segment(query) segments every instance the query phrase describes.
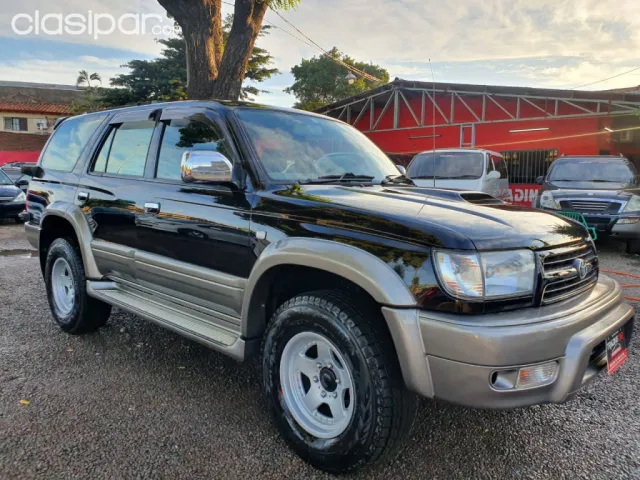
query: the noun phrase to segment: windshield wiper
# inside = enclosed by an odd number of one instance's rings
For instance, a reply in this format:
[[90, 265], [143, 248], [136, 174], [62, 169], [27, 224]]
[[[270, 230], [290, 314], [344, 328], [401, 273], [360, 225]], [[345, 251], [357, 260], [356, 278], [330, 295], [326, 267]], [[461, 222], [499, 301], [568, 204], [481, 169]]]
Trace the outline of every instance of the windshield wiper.
[[403, 174], [399, 175], [388, 175], [383, 179], [381, 183], [382, 185], [395, 184], [404, 184], [416, 186], [412, 179]]
[[365, 182], [373, 180], [376, 177], [367, 175], [355, 174], [351, 172], [348, 172], [341, 175], [329, 175], [321, 176], [314, 180], [309, 179], [299, 183], [304, 184], [325, 184], [332, 183], [365, 181]]
[[549, 181], [554, 182], [583, 182], [604, 183], [626, 183], [624, 182], [610, 180], [594, 179], [589, 180], [569, 179], [554, 179]]

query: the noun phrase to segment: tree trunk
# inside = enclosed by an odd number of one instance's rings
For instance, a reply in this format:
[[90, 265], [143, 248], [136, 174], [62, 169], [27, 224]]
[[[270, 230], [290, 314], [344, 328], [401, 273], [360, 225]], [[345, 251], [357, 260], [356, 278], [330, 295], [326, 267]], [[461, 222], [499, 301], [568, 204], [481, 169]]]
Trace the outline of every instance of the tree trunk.
[[157, 0], [178, 23], [181, 27], [185, 38], [187, 61], [187, 94], [189, 99], [208, 99], [212, 98], [216, 81], [219, 75], [219, 66], [221, 62], [223, 49], [221, 13], [221, 0]]
[[219, 69], [219, 74], [213, 89], [213, 97], [219, 99], [237, 100], [240, 96], [242, 85], [249, 60], [251, 56], [256, 39], [260, 31], [268, 6], [268, 1], [258, 2], [254, 0], [236, 0], [235, 5], [234, 19]]
[[157, 0], [177, 22], [182, 28], [186, 44], [188, 85], [187, 94], [189, 99], [209, 99], [236, 100], [240, 97], [242, 85], [247, 67], [269, 3], [267, 0], [235, 0], [234, 19], [227, 44], [223, 47], [221, 12], [221, 0]]

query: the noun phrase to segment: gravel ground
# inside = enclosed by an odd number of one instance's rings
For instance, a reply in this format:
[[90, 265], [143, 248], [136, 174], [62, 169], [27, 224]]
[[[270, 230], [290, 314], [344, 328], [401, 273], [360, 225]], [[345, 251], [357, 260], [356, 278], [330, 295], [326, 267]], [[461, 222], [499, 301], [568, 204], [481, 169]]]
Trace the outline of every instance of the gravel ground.
[[[15, 249], [29, 249], [20, 226], [0, 224], [0, 459], [0, 478], [272, 478], [323, 478], [328, 477], [299, 460], [279, 438], [263, 410], [260, 394], [258, 369], [255, 363], [241, 364], [116, 309], [108, 326], [95, 334], [76, 337], [63, 334], [52, 322], [37, 259]], [[421, 402], [418, 418], [405, 451], [395, 462], [356, 474], [353, 478], [616, 478], [640, 478], [640, 357], [638, 347], [632, 346], [629, 360], [614, 377], [601, 375], [565, 405], [546, 405], [511, 411], [477, 411], [425, 400]], [[615, 241], [599, 244], [603, 268], [640, 273], [640, 257], [625, 256]], [[638, 289], [629, 293], [640, 296]]]

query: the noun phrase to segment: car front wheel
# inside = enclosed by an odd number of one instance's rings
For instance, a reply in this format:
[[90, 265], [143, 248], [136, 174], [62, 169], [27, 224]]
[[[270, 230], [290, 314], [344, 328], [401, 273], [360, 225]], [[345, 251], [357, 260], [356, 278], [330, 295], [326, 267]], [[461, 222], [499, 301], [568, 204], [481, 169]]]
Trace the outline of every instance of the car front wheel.
[[415, 416], [416, 397], [405, 388], [392, 341], [379, 313], [364, 304], [357, 304], [341, 293], [334, 291], [319, 291], [295, 297], [283, 304], [274, 314], [266, 332], [262, 347], [262, 369], [264, 394], [277, 426], [287, 443], [304, 459], [316, 467], [334, 473], [348, 472], [374, 462], [392, 458], [409, 432]]

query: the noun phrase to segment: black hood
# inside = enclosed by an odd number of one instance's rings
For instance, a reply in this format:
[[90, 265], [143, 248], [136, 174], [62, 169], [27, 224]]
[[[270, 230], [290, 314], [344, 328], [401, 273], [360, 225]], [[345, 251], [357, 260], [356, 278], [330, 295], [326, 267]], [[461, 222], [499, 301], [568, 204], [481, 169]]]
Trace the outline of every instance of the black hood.
[[12, 198], [19, 194], [22, 190], [14, 185], [1, 185], [0, 183], [0, 197], [6, 197], [4, 198], [12, 197]]
[[262, 193], [262, 199], [256, 207], [256, 213], [282, 214], [309, 224], [313, 222], [426, 245], [463, 249], [500, 249], [523, 248], [539, 249], [565, 244], [587, 238], [588, 234], [584, 228], [562, 217], [539, 210], [503, 203], [487, 196], [490, 201], [486, 202], [480, 197], [469, 196], [470, 201], [448, 199], [434, 193], [431, 189], [371, 186], [311, 185], [297, 185]]
[[566, 198], [577, 197], [584, 198], [621, 199], [625, 200], [629, 198], [633, 195], [640, 195], [640, 187], [636, 185], [610, 183], [590, 182], [555, 182], [546, 184], [543, 190], [548, 190], [553, 192], [554, 198]]

